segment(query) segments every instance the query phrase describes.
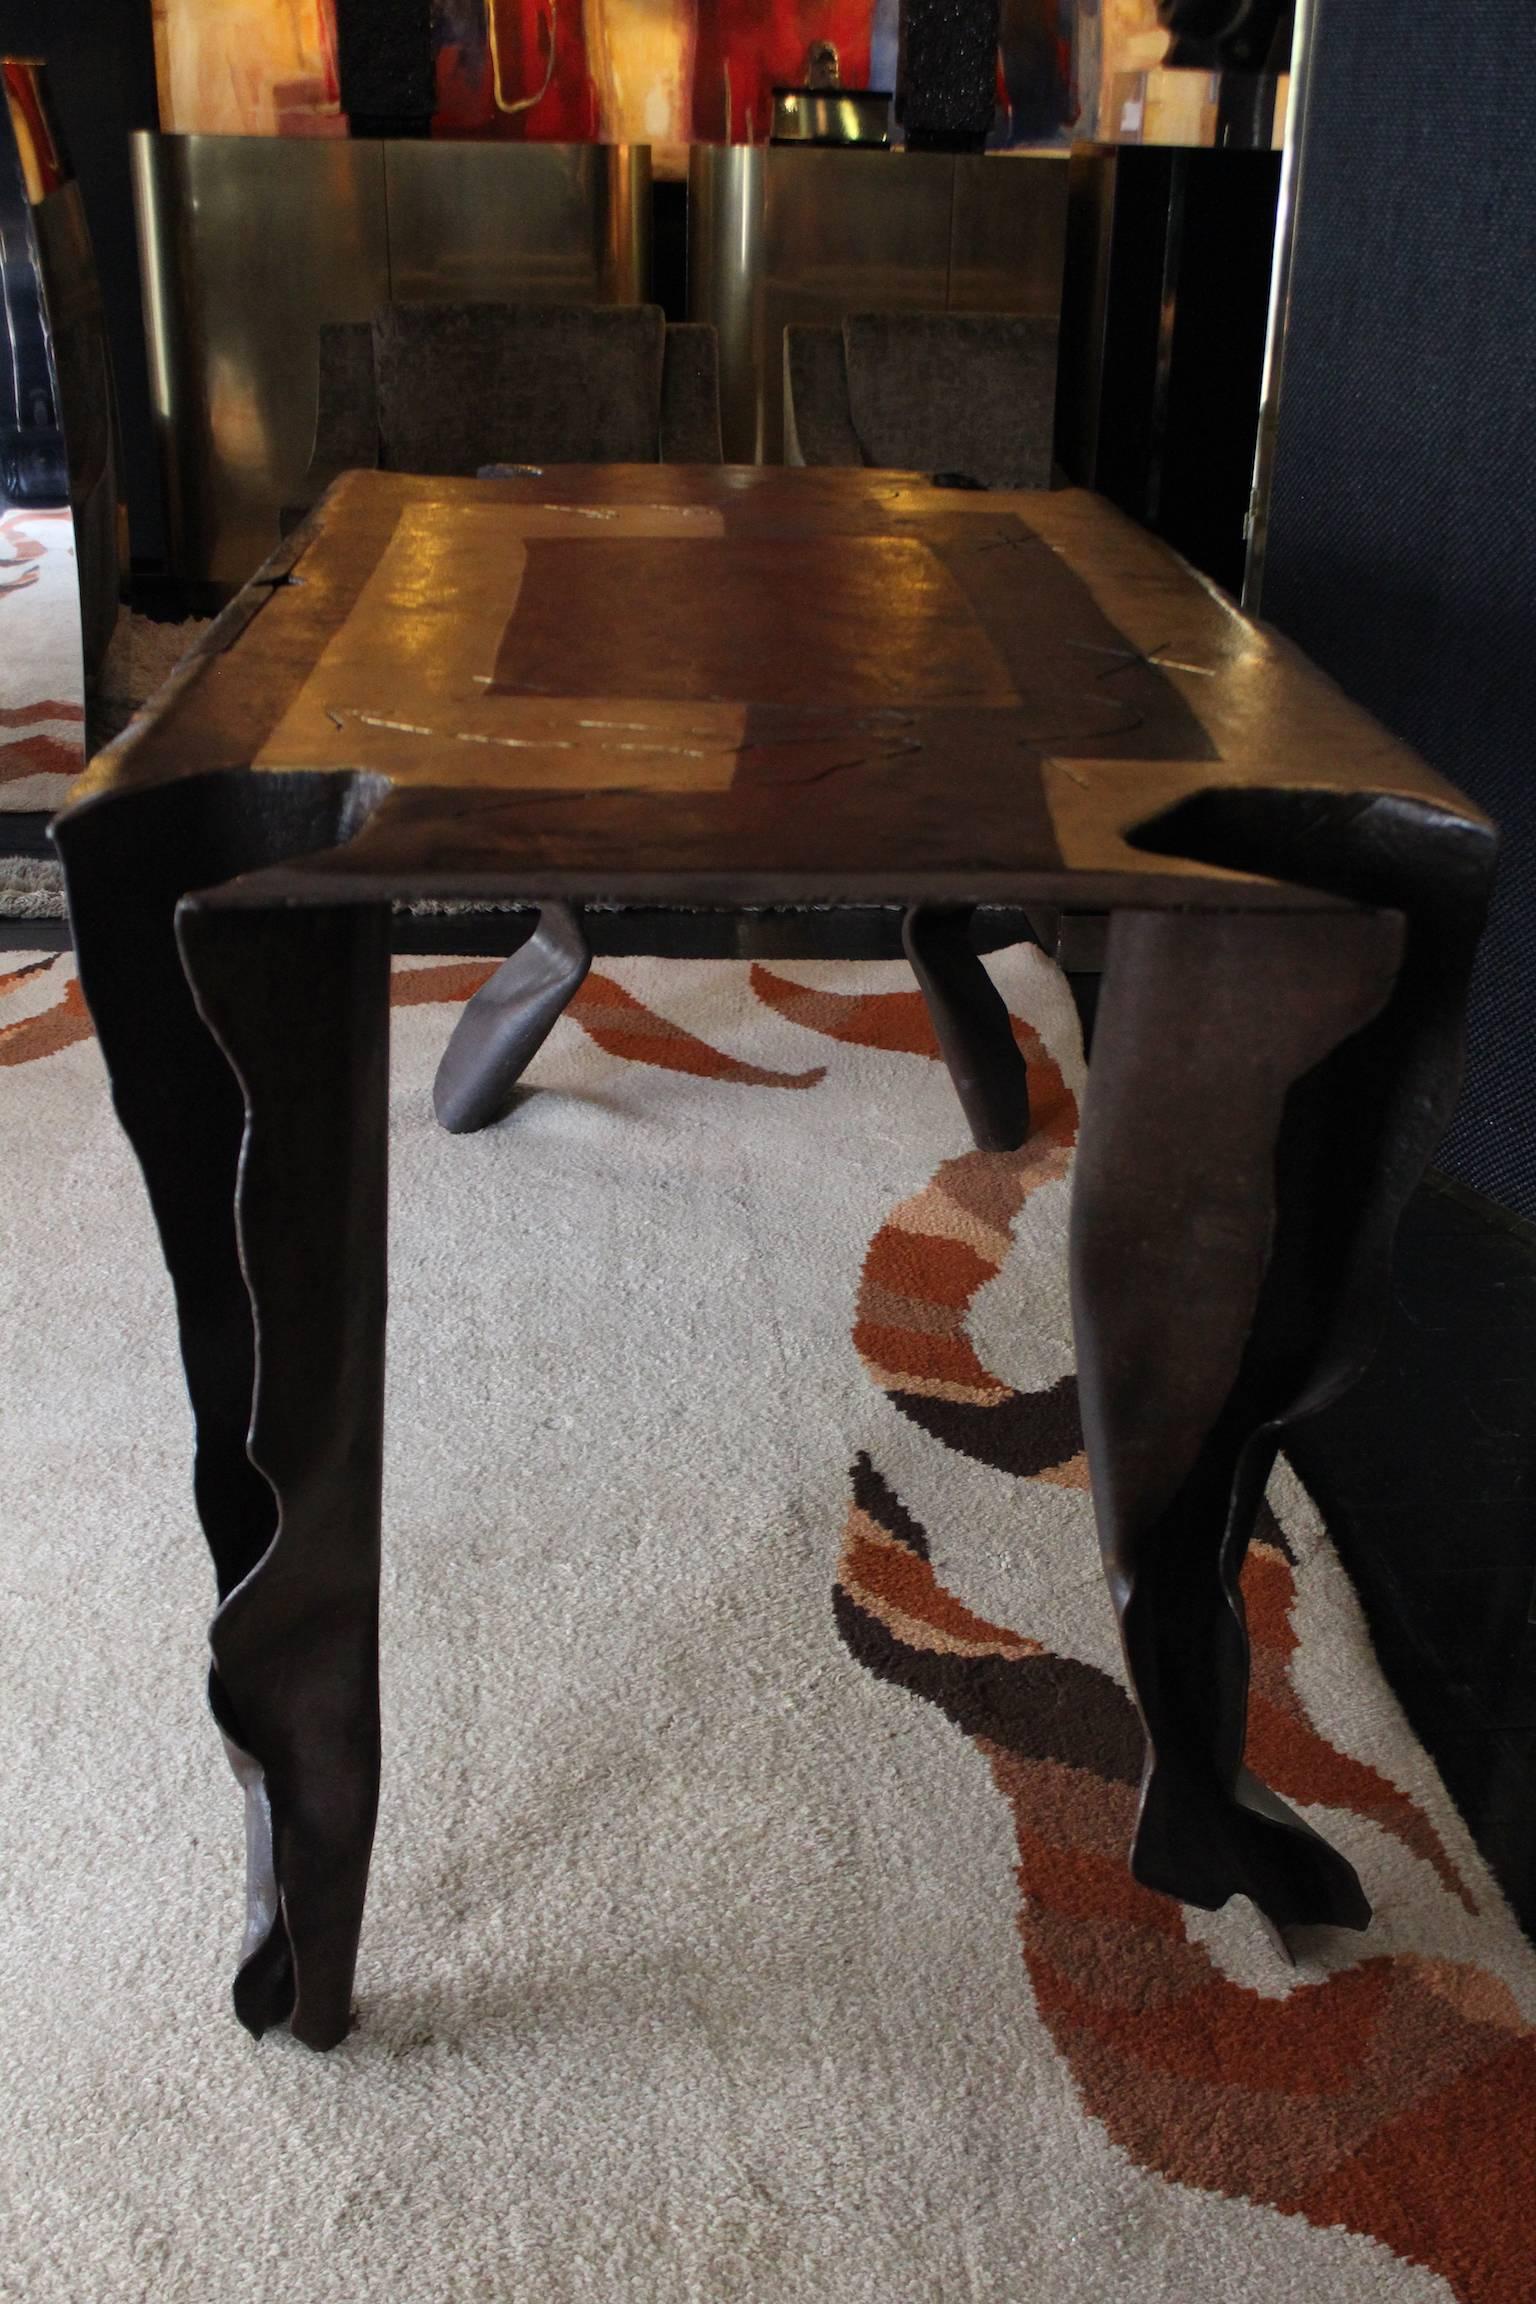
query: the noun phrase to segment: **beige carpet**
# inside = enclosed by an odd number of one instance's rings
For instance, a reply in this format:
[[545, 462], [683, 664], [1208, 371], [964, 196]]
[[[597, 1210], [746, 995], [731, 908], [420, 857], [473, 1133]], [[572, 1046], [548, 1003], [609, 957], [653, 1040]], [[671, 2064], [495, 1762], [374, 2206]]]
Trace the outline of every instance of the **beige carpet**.
[[[87, 711], [79, 695], [78, 607], [73, 603], [74, 555], [67, 513], [0, 515], [0, 938], [4, 920], [64, 922], [66, 909], [61, 869], [54, 857], [10, 854], [5, 829], [6, 815], [48, 815], [60, 808], [85, 764]], [[206, 620], [162, 621], [122, 609], [89, 708], [90, 739], [98, 749], [122, 732], [137, 709], [161, 686], [206, 626]]]
[[239, 1805], [201, 1701], [202, 1629], [212, 1591], [187, 1493], [188, 1432], [166, 1294], [136, 1173], [116, 1130], [66, 959], [0, 961], [0, 1158], [6, 1470], [0, 1560], [8, 1665], [0, 1714], [0, 2295], [21, 2304], [271, 2304], [567, 2304], [1026, 2304], [1118, 2300], [1516, 2304], [1536, 2293], [1529, 2152], [1536, 2129], [1536, 1964], [1374, 1667], [1350, 1591], [1303, 1495], [1282, 1477], [1250, 1572], [1258, 1764], [1350, 1854], [1378, 1908], [1370, 1935], [1315, 1941], [1287, 1972], [1245, 1908], [1189, 1915], [1131, 1888], [1123, 1864], [1136, 1752], [1078, 1459], [1062, 1254], [1077, 1065], [1070, 1007], [1052, 971], [1023, 952], [996, 964], [1031, 1051], [1039, 1134], [1023, 1156], [974, 1155], [902, 968], [618, 962], [599, 970], [536, 1064], [537, 1093], [486, 1136], [449, 1140], [430, 1121], [430, 1071], [475, 964], [405, 963], [396, 978], [384, 1802], [353, 2038], [329, 2060], [238, 2032], [225, 2001], [239, 1927]]
[[[72, 527], [67, 513], [0, 509], [0, 818], [9, 813], [53, 813], [85, 766], [87, 713], [81, 660]], [[120, 615], [89, 704], [90, 740], [97, 750], [121, 732], [133, 714], [167, 679], [208, 620], [159, 621], [125, 608]]]
[[0, 812], [53, 809], [84, 763], [85, 696], [73, 523], [69, 511], [9, 505], [0, 500]]

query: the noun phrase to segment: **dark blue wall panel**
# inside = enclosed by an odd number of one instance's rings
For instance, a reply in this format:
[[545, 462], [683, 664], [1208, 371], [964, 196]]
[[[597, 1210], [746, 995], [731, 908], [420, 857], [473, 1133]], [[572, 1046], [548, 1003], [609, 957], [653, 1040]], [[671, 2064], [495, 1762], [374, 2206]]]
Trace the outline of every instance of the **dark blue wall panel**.
[[1480, 960], [1463, 1097], [1440, 1163], [1474, 1187], [1536, 1219], [1536, 0], [1320, 0], [1262, 610], [1346, 687], [1502, 822], [1506, 845], [1493, 922]]

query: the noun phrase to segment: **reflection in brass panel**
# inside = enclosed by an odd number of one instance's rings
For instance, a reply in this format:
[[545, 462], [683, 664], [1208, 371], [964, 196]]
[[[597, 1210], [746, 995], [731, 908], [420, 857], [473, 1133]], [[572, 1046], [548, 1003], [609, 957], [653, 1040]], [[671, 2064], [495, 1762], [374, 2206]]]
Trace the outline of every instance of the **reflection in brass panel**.
[[766, 159], [762, 333], [765, 354], [761, 374], [763, 453], [767, 461], [783, 460], [783, 331], [791, 321], [833, 321], [849, 310], [944, 309], [947, 301], [954, 161], [950, 155], [771, 148]]
[[1103, 148], [1078, 144], [1068, 162], [1067, 245], [1060, 336], [1056, 443], [1058, 463], [1069, 478], [1085, 486], [1095, 486], [1105, 372], [1114, 227], [1115, 158]]
[[172, 563], [178, 576], [233, 586], [245, 580], [277, 541], [279, 512], [297, 498], [314, 443], [320, 324], [367, 320], [385, 303], [487, 299], [624, 302], [644, 297], [648, 274], [650, 162], [648, 148], [137, 134], [132, 146], [152, 384], [163, 461]]
[[955, 310], [1006, 312], [1053, 318], [1059, 315], [1062, 294], [1068, 185], [1068, 158], [1065, 152], [1058, 156], [958, 156], [954, 162], [954, 192], [949, 269], [949, 306]]
[[389, 295], [382, 147], [378, 143], [324, 139], [137, 135], [132, 141], [152, 386], [164, 462], [172, 566], [184, 578], [242, 583], [277, 541], [279, 510], [295, 495], [310, 458], [315, 426], [319, 326], [326, 320], [365, 320]]
[[728, 462], [751, 463], [762, 461], [758, 380], [767, 354], [761, 330], [762, 241], [767, 150], [761, 145], [693, 145], [689, 159], [688, 234], [688, 290], [690, 319], [712, 323], [718, 335], [723, 448]]
[[71, 180], [52, 190], [31, 209], [40, 279], [45, 294], [48, 338], [56, 374], [56, 399], [67, 439], [69, 500], [72, 509], [85, 664], [93, 675], [104, 658], [118, 619], [120, 575], [119, 555], [118, 450], [112, 371], [94, 257], [78, 181]]
[[393, 297], [398, 302], [511, 301], [630, 303], [646, 299], [649, 276], [650, 152], [646, 146], [400, 140], [384, 147]]
[[1015, 311], [1054, 317], [1060, 310], [1068, 177], [1066, 160], [776, 147], [695, 146], [690, 159], [689, 316], [714, 323], [719, 333], [724, 439], [728, 459], [778, 462], [783, 454], [783, 330], [793, 321], [833, 322], [852, 310], [893, 309]]

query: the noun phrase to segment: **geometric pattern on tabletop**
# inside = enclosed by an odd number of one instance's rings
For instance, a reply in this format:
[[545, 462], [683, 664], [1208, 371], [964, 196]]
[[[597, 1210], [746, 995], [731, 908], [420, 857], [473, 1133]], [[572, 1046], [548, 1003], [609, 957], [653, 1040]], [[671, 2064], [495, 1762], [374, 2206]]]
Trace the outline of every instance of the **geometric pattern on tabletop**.
[[[1476, 814], [1275, 636], [1262, 634], [1133, 524], [1083, 492], [975, 496], [865, 471], [593, 466], [492, 483], [348, 474], [247, 590], [189, 678], [130, 751], [99, 758], [79, 792], [123, 791], [221, 768], [326, 769], [388, 780], [359, 793], [369, 820], [342, 851], [292, 868], [336, 893], [419, 893], [440, 878], [528, 894], [760, 893], [777, 900], [962, 890], [969, 898], [1071, 891], [1072, 899], [1299, 906], [1329, 901], [1304, 885], [1127, 847], [1126, 831], [1209, 790], [1378, 791], [1480, 824]], [[601, 793], [563, 815], [546, 794]]]
[[[541, 1055], [519, 1120], [466, 1145], [432, 1129], [428, 1089], [445, 1020], [496, 963], [396, 963], [397, 1394], [433, 1431], [425, 1453], [405, 1416], [392, 1466], [386, 1651], [390, 1773], [363, 2025], [320, 2096], [309, 2064], [231, 2056], [176, 2004], [199, 1996], [234, 1883], [205, 1873], [223, 1809], [214, 1768], [189, 1769], [164, 1678], [195, 1682], [195, 1599], [164, 1295], [67, 958], [0, 961], [0, 1184], [19, 1343], [5, 1568], [49, 1630], [17, 1647], [5, 1731], [19, 1795], [9, 1880], [6, 2260], [34, 2304], [133, 2289], [147, 2234], [175, 2233], [156, 2286], [171, 2304], [259, 2293], [259, 2236], [279, 2212], [295, 2281], [319, 2293], [334, 2262], [337, 2200], [366, 2203], [348, 2234], [349, 2293], [532, 2292], [558, 2303], [691, 2293], [794, 2301], [991, 2294], [1217, 2304], [1255, 2280], [1280, 2298], [1507, 2304], [1536, 2285], [1526, 2188], [1536, 2077], [1536, 1963], [1381, 1679], [1338, 1562], [1292, 1476], [1277, 1474], [1242, 1579], [1253, 1642], [1255, 1764], [1352, 1852], [1379, 1906], [1372, 1936], [1314, 1938], [1286, 1971], [1246, 1915], [1182, 1912], [1125, 1877], [1140, 1737], [1096, 1584], [1071, 1361], [1064, 1228], [1083, 1071], [1064, 987], [1027, 949], [993, 962], [1029, 1066], [1037, 1135], [1017, 1154], [969, 1150], [921, 1006], [897, 965], [616, 962], [589, 977]], [[53, 1495], [56, 1421], [85, 1382], [97, 1414], [65, 1522]], [[139, 1896], [147, 1799], [168, 1907], [147, 1961]], [[79, 1252], [106, 1281], [103, 1326], [74, 1316], [67, 1265]], [[111, 2150], [81, 2139], [62, 2178], [50, 2140], [91, 2101]], [[505, 1481], [508, 1432], [548, 1423], [565, 1437]], [[612, 1468], [596, 1504], [573, 1464], [599, 1431]], [[307, 2170], [234, 2142], [277, 2121]], [[920, 1411], [960, 1397], [975, 1420], [936, 1430]], [[589, 1339], [574, 1391], [561, 1370], [568, 1335]], [[158, 1636], [123, 1639], [124, 1609]]]
[[[1369, 1919], [1357, 1873], [1247, 1765], [1251, 1645], [1235, 1585], [1280, 1434], [1364, 1365], [1386, 1294], [1395, 1221], [1445, 1123], [1494, 844], [1488, 822], [1306, 664], [1120, 515], [1084, 493], [976, 496], [876, 471], [602, 466], [478, 483], [348, 474], [222, 617], [148, 713], [94, 764], [58, 826], [86, 997], [163, 1234], [199, 1429], [198, 1500], [219, 1576], [212, 1701], [248, 1804], [248, 1924], [235, 2008], [253, 2032], [284, 2021], [316, 2047], [346, 2034], [378, 1786], [376, 1626], [382, 1433], [388, 900], [407, 895], [686, 907], [903, 905], [907, 946], [980, 1142], [1047, 1147], [1002, 1083], [1019, 1058], [962, 926], [978, 901], [1075, 906], [1112, 912], [1072, 1204], [1078, 1404], [1109, 1582], [1147, 1735], [1131, 1858], [1138, 1883], [1212, 1910], [1246, 1894], [1280, 1927]], [[914, 1384], [915, 1424], [951, 1440], [989, 1404], [964, 1371]], [[989, 1444], [1039, 1451], [999, 1417]]]

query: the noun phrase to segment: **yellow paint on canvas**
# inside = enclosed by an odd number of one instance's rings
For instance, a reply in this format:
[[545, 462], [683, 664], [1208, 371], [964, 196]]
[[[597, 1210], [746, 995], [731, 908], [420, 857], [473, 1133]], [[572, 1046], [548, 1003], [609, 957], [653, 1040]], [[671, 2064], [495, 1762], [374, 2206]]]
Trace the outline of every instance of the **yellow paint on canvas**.
[[338, 133], [344, 130], [337, 103], [334, 20], [331, 0], [153, 0], [161, 123], [170, 132], [235, 134]]
[[1102, 9], [1100, 45], [1099, 134], [1115, 136], [1114, 81], [1118, 75], [1151, 70], [1161, 63], [1169, 45], [1168, 32], [1158, 23], [1156, 0], [1101, 0]]
[[685, 142], [690, 133], [691, 94], [696, 0], [583, 0], [583, 27], [589, 67], [597, 91], [602, 133], [607, 141], [659, 144]]

